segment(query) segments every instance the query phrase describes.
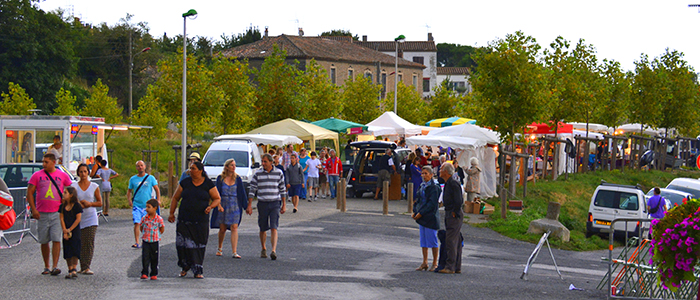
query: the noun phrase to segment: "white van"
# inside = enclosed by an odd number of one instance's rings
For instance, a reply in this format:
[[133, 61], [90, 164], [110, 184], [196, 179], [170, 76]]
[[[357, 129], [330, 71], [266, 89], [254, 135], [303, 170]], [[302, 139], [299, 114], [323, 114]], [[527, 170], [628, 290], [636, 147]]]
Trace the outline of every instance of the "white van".
[[214, 142], [207, 151], [202, 161], [205, 170], [211, 180], [215, 181], [218, 175], [222, 173], [226, 160], [233, 158], [236, 162], [236, 173], [241, 176], [243, 181], [246, 186], [251, 180], [255, 169], [260, 168], [261, 158], [260, 153], [256, 144], [249, 140], [241, 140], [235, 139], [233, 140], [222, 140]]
[[680, 191], [692, 194], [695, 199], [700, 199], [700, 180], [693, 178], [676, 178], [669, 183], [666, 188], [669, 189]]
[[[591, 199], [586, 227], [586, 236], [589, 237], [595, 234], [605, 233], [609, 233], [610, 227], [613, 220], [621, 218], [632, 219], [644, 219], [648, 218], [645, 193], [640, 186], [623, 185], [608, 183], [604, 181], [596, 188]], [[645, 237], [649, 231], [650, 226], [650, 222], [636, 222], [634, 223], [616, 222], [614, 226], [614, 230], [616, 234], [624, 234], [626, 231], [629, 236]]]

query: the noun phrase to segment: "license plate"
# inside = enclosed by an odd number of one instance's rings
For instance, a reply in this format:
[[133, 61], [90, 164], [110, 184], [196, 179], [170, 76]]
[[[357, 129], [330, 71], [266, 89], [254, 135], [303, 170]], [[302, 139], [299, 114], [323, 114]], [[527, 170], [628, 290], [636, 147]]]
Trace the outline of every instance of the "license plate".
[[595, 224], [599, 225], [603, 225], [608, 226], [612, 223], [609, 221], [595, 220]]

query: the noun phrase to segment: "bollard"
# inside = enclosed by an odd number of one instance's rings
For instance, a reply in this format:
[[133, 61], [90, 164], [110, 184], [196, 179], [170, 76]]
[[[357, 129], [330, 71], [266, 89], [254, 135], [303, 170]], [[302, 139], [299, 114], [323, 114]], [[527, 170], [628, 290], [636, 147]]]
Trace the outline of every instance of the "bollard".
[[347, 183], [345, 178], [342, 178], [340, 182], [341, 182], [342, 190], [341, 202], [341, 206], [340, 208], [341, 212], [346, 212], [346, 191]]
[[168, 196], [170, 199], [174, 195], [175, 183], [172, 179], [174, 177], [173, 170], [174, 166], [173, 161], [169, 161], [168, 168]]
[[407, 186], [407, 190], [406, 192], [407, 196], [407, 200], [408, 204], [407, 211], [409, 214], [413, 214], [413, 204], [414, 202], [413, 195], [414, 197], [413, 192], [414, 187], [413, 182], [409, 182]]
[[336, 191], [336, 209], [340, 209], [341, 205], [341, 199], [340, 201], [341, 196], [341, 192], [342, 184], [340, 184], [340, 180], [337, 184]]
[[389, 181], [384, 181], [383, 184], [383, 213], [384, 215], [388, 215], [388, 209], [389, 189]]

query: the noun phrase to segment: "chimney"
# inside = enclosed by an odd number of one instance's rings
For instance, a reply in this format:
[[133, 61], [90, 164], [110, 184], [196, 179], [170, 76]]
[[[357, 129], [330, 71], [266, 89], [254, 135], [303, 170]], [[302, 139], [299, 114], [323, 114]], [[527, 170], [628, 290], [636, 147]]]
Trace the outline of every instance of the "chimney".
[[298, 29], [298, 33], [301, 38], [302, 36], [303, 38], [304, 34], [303, 28], [299, 27]]
[[264, 38], [267, 38], [268, 36], [268, 28], [266, 25], [264, 33]]
[[365, 42], [367, 42], [367, 35], [363, 35], [362, 37], [362, 41]]
[[434, 41], [432, 33], [429, 32], [428, 35], [428, 41], [430, 42]]

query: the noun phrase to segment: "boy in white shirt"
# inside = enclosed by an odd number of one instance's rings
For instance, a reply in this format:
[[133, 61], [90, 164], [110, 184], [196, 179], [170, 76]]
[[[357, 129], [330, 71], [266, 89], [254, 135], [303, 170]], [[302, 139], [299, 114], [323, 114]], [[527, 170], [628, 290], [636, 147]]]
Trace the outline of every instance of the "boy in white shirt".
[[315, 151], [311, 151], [311, 158], [307, 161], [306, 165], [306, 169], [308, 173], [308, 182], [307, 182], [309, 198], [308, 199], [309, 202], [316, 201], [318, 193], [319, 185], [319, 172], [320, 168], [322, 168], [320, 160], [318, 159]]

